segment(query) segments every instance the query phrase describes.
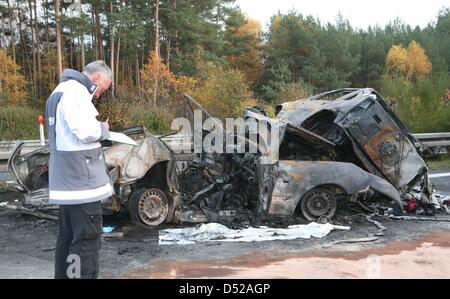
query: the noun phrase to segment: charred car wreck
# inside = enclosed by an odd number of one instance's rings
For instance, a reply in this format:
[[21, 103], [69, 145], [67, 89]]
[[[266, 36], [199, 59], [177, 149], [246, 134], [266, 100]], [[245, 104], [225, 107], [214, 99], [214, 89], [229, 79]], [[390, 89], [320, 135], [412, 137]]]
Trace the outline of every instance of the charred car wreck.
[[332, 142], [336, 161], [352, 163], [377, 176], [384, 179], [397, 189], [400, 196], [403, 200], [414, 199], [438, 209], [441, 203], [437, 200], [428, 176], [428, 168], [426, 163], [420, 155], [420, 149], [415, 148], [414, 144], [418, 144], [418, 142], [393, 112], [382, 97], [374, 90], [369, 88], [365, 89], [342, 89], [328, 92], [303, 100], [278, 105], [276, 119], [281, 122], [304, 128]]
[[[415, 140], [386, 104], [380, 95], [371, 89], [342, 89], [321, 94], [308, 99], [282, 104], [277, 108], [278, 112], [274, 119], [253, 108], [244, 110], [244, 121], [256, 120], [270, 131], [276, 129], [279, 142], [275, 150], [267, 150], [270, 141], [259, 135], [257, 141], [267, 147], [263, 151], [239, 153], [234, 150], [221, 153], [186, 153], [175, 150], [178, 145], [193, 147], [194, 136], [176, 135], [158, 137], [150, 134], [143, 128], [135, 128], [124, 132], [135, 136], [138, 146], [114, 144], [104, 148], [105, 158], [116, 193], [103, 207], [110, 212], [128, 211], [132, 219], [149, 226], [156, 226], [162, 223], [205, 222], [218, 222], [233, 228], [258, 224], [266, 217], [290, 217], [299, 212], [309, 221], [329, 221], [335, 214], [339, 201], [366, 202], [381, 200], [394, 203], [399, 213], [403, 211], [407, 199], [413, 197], [429, 205], [439, 206], [428, 178], [426, 164], [413, 144]], [[18, 189], [25, 193], [24, 204], [38, 208], [46, 206], [48, 193], [48, 147], [20, 156], [22, 145], [18, 144], [8, 163], [9, 171], [15, 176]], [[210, 116], [194, 99], [186, 95], [187, 112], [191, 117], [196, 109]], [[244, 134], [244, 147], [250, 147], [253, 141]]]

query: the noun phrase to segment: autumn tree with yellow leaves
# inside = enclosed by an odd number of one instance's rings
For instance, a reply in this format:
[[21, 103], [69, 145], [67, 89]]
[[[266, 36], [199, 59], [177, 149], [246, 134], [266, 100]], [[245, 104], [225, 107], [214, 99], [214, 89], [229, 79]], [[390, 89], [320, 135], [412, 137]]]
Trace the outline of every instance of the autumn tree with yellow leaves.
[[[177, 77], [168, 69], [167, 65], [163, 63], [159, 55], [155, 51], [151, 51], [148, 63], [144, 65], [140, 72], [142, 82], [143, 82], [144, 97], [143, 102], [146, 103], [151, 103], [155, 107], [165, 106], [166, 107], [173, 105], [173, 101], [178, 98], [181, 93], [190, 91], [195, 83], [194, 79], [188, 77], [182, 76]], [[156, 97], [153, 90], [155, 80], [158, 80], [158, 87], [156, 91]], [[156, 98], [156, 102], [151, 101]]]
[[8, 104], [25, 104], [27, 99], [27, 94], [26, 87], [27, 83], [24, 77], [21, 73], [21, 69], [11, 58], [4, 50], [0, 50], [0, 98], [1, 102]]
[[244, 74], [238, 70], [234, 69], [224, 69], [209, 62], [202, 67], [201, 72], [205, 75], [198, 83], [193, 91], [193, 96], [199, 101], [212, 116], [222, 119], [229, 117], [240, 117], [243, 109], [249, 106], [253, 106], [257, 104], [250, 89], [246, 83]]
[[413, 40], [409, 45], [407, 51], [407, 62], [408, 60], [407, 69], [408, 73], [407, 77], [415, 81], [419, 78], [424, 75], [430, 74], [432, 70], [432, 65], [427, 56], [424, 49], [420, 45], [420, 44]]
[[[160, 57], [156, 51], [151, 51], [150, 54], [148, 63], [144, 65], [140, 72], [142, 83], [143, 81], [144, 96], [144, 102], [151, 102], [153, 107], [159, 106], [167, 100], [176, 87], [176, 79], [166, 66], [162, 61]], [[154, 90], [154, 82], [158, 81], [157, 90]], [[156, 91], [156, 95], [154, 94]]]
[[413, 40], [406, 49], [397, 44], [391, 47], [385, 59], [385, 71], [381, 81], [381, 93], [393, 106], [398, 116], [404, 121], [408, 128], [416, 132], [424, 132], [443, 131], [448, 130], [450, 124], [449, 120], [450, 110], [446, 97], [446, 91], [449, 85], [449, 75], [445, 72], [432, 72], [432, 65], [420, 44]]
[[246, 80], [245, 74], [237, 69], [230, 68], [226, 68], [217, 65], [212, 62], [205, 61], [202, 59], [204, 52], [203, 48], [198, 48], [194, 58], [197, 71], [196, 82], [191, 91], [191, 95], [214, 117], [222, 119], [229, 117], [238, 117], [242, 116], [242, 110], [247, 107], [257, 105], [257, 101], [254, 99], [253, 94]]
[[[175, 111], [177, 107], [182, 104], [180, 96], [183, 93], [187, 93], [193, 97], [210, 112], [212, 116], [220, 118], [233, 117], [237, 117], [241, 115], [242, 109], [248, 106], [253, 106], [257, 104], [247, 83], [246, 75], [237, 69], [230, 68], [226, 68], [204, 60], [204, 51], [200, 46], [192, 58], [196, 65], [197, 75], [194, 77], [180, 76], [176, 76], [171, 72], [154, 51], [150, 52], [149, 62], [142, 68], [140, 73], [143, 84], [144, 95], [143, 104], [148, 104], [153, 107], [164, 108], [165, 113], [170, 113]], [[157, 77], [159, 81], [157, 95], [157, 103], [151, 102], [154, 97], [153, 90], [153, 84]]]
[[392, 75], [406, 75], [407, 73], [407, 66], [408, 54], [406, 49], [399, 45], [393, 45], [390, 49], [386, 57], [385, 62], [386, 72]]
[[432, 65], [427, 56], [424, 49], [420, 45], [420, 44], [413, 40], [406, 49], [399, 45], [395, 45], [391, 47], [386, 57], [385, 64], [387, 74], [394, 76], [401, 76], [410, 81], [416, 82], [421, 77], [432, 72]]

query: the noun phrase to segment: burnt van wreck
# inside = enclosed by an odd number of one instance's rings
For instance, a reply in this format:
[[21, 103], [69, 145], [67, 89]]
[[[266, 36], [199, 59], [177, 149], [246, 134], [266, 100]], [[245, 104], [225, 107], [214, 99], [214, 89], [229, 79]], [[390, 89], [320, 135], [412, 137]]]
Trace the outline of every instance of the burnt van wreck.
[[[376, 205], [392, 206], [395, 213], [402, 214], [407, 210], [408, 201], [413, 200], [435, 211], [445, 208], [435, 195], [428, 177], [427, 165], [414, 145], [415, 140], [377, 92], [371, 89], [341, 89], [314, 96], [310, 98], [280, 105], [274, 118], [270, 118], [256, 108], [248, 108], [243, 111], [244, 123], [255, 121], [269, 132], [276, 130], [277, 146], [273, 147], [273, 137], [257, 136], [257, 151], [241, 152], [228, 148], [221, 153], [178, 151], [179, 147], [191, 150], [194, 146], [194, 136], [177, 134], [162, 136], [152, 136], [142, 126], [123, 131], [135, 139], [138, 145], [134, 147], [126, 144], [107, 144], [104, 148], [104, 155], [115, 190], [115, 195], [103, 204], [105, 212], [115, 213], [126, 211], [134, 221], [149, 226], [157, 226], [163, 223], [208, 222], [217, 222], [233, 228], [260, 224], [265, 219], [275, 218], [286, 219], [298, 214], [308, 221], [327, 222], [332, 221], [341, 201], [358, 203], [366, 209], [373, 212]], [[48, 208], [48, 148], [43, 148], [30, 154], [20, 155], [21, 147], [19, 143], [8, 162], [9, 171], [15, 177], [17, 188], [25, 194], [23, 205], [36, 209]], [[184, 114], [192, 116], [195, 110], [199, 110], [209, 118], [208, 112], [189, 96], [185, 95], [186, 103]], [[240, 136], [232, 134], [231, 139], [240, 139], [246, 150], [254, 145], [255, 141], [247, 133]], [[204, 135], [216, 133], [204, 129]]]

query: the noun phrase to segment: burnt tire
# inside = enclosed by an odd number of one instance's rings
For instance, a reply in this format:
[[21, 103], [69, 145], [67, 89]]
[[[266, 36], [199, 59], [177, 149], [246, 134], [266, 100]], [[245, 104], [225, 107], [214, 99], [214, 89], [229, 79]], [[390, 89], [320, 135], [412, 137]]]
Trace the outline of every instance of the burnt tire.
[[334, 215], [336, 211], [337, 207], [336, 199], [335, 194], [335, 188], [326, 186], [321, 186], [312, 189], [305, 193], [301, 200], [300, 204], [300, 208], [303, 215], [307, 220], [314, 221], [322, 222], [331, 219]]
[[33, 190], [44, 189], [42, 188], [47, 188], [49, 187], [49, 183], [48, 172], [45, 172], [40, 175], [36, 177], [32, 180], [32, 186]]
[[133, 221], [143, 224], [147, 226], [157, 226], [165, 221], [169, 213], [169, 202], [167, 197], [163, 191], [159, 189], [155, 188], [147, 189], [144, 188], [134, 191], [130, 198], [128, 207], [130, 216]]

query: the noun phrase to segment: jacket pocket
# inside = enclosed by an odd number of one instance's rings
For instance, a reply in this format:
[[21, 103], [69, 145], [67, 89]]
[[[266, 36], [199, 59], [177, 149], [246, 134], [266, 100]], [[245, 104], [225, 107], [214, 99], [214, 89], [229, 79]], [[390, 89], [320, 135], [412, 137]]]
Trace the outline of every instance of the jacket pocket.
[[89, 185], [97, 187], [105, 185], [109, 182], [109, 176], [107, 175], [106, 166], [104, 159], [104, 154], [103, 156], [102, 150], [88, 155], [85, 155], [86, 159], [85, 163], [86, 163], [88, 177]]
[[53, 190], [79, 190], [84, 187], [87, 183], [88, 171], [86, 163], [86, 159], [84, 155], [78, 152], [60, 152], [56, 151], [50, 155], [49, 168], [49, 187]]
[[85, 227], [83, 233], [83, 239], [94, 239], [99, 238], [102, 232], [102, 211], [101, 202], [97, 201], [92, 203], [82, 204], [82, 210], [84, 215]]

